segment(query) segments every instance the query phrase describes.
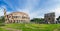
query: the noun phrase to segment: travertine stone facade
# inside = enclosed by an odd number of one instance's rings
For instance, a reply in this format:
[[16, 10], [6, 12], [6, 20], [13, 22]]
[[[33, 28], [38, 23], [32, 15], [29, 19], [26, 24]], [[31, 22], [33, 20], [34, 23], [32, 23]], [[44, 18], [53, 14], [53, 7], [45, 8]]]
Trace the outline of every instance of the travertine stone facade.
[[55, 19], [55, 13], [53, 12], [54, 13], [49, 13], [45, 14], [44, 18], [46, 23], [54, 23]]
[[23, 12], [13, 12], [7, 15], [6, 16], [6, 11], [4, 11], [5, 19], [5, 23], [29, 23], [30, 21], [30, 17], [28, 16], [29, 15]]

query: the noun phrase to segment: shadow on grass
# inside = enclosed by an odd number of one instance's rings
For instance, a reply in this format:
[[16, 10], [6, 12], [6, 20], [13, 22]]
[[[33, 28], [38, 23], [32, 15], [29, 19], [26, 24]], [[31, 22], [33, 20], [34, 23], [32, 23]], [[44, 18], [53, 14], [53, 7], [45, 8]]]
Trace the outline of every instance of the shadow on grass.
[[5, 23], [0, 23], [0, 26], [5, 26]]

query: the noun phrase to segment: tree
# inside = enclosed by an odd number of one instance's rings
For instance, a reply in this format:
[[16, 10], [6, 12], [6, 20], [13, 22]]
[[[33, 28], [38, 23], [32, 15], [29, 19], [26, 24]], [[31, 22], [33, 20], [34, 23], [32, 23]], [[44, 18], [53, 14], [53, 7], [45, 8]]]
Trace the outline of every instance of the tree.
[[5, 21], [5, 20], [4, 16], [1, 16], [0, 19], [0, 23], [4, 23]]
[[60, 15], [57, 19], [58, 23], [60, 23]]
[[0, 26], [4, 26], [5, 24], [4, 25], [5, 20], [4, 16], [1, 16], [0, 19]]
[[30, 22], [40, 23], [44, 23], [44, 19], [42, 18], [34, 18], [30, 20], [32, 21]]

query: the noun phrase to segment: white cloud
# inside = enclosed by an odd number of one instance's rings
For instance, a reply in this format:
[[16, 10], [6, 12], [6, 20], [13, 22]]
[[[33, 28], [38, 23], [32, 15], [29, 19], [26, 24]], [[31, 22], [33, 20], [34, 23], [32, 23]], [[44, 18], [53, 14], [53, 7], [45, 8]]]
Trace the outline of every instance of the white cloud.
[[8, 12], [6, 13], [7, 15], [11, 13], [12, 12]]
[[[6, 9], [6, 7], [3, 6], [2, 7], [0, 7], [0, 16], [3, 16], [4, 15], [4, 9], [3, 8], [5, 8]], [[7, 11], [7, 14], [12, 13]], [[3, 8], [2, 8], [3, 7]]]
[[56, 19], [59, 15], [60, 17], [60, 6], [58, 6], [52, 10], [49, 11], [51, 12], [55, 12], [56, 16]]
[[57, 8], [55, 9], [56, 17], [60, 16], [60, 8]]
[[[55, 12], [56, 13], [56, 17], [58, 17], [60, 14], [60, 7], [56, 7], [55, 9], [51, 10], [53, 9], [46, 11], [38, 9], [37, 11], [32, 12], [30, 11], [34, 10], [34, 7], [37, 6], [39, 5], [37, 4], [41, 1], [39, 0], [27, 0], [27, 1], [26, 5], [24, 9], [21, 9], [17, 8], [16, 10], [27, 13], [28, 15], [29, 13], [30, 18], [36, 17], [40, 17], [40, 18], [45, 16], [43, 15], [44, 16], [38, 15], [43, 13], [44, 14], [50, 12]], [[53, 3], [57, 3], [58, 1], [58, 4], [60, 0], [48, 0], [50, 1], [46, 2], [45, 6], [46, 4], [50, 4], [49, 5]], [[48, 10], [49, 8], [49, 7], [47, 8]], [[55, 8], [53, 7], [51, 7], [51, 8]], [[54, 5], [56, 6], [56, 4]], [[51, 1], [52, 1], [52, 2], [51, 3]], [[44, 9], [44, 8], [43, 7], [43, 9]]]
[[3, 10], [4, 9], [0, 8], [0, 16], [4, 15]]
[[32, 18], [38, 15], [36, 14], [39, 14], [39, 11], [31, 12], [35, 6], [37, 6], [40, 0], [27, 0], [27, 1], [26, 5], [24, 9], [21, 9], [17, 8], [18, 11], [24, 12], [28, 14], [29, 14], [30, 18]]
[[6, 9], [5, 5], [2, 5], [0, 8], [0, 16], [3, 16], [4, 14], [4, 9]]
[[[31, 12], [32, 10], [34, 10], [34, 7], [39, 5], [40, 2], [40, 0], [27, 0], [27, 2], [24, 9], [19, 9], [19, 7], [16, 7], [16, 9], [17, 11], [25, 12], [25, 13], [29, 14], [30, 17], [33, 18], [33, 17], [43, 17], [44, 15], [42, 16], [38, 14], [42, 14], [43, 13], [43, 14], [49, 12], [49, 10], [47, 12], [43, 10], [39, 9], [37, 11]], [[50, 12], [55, 12], [56, 13], [56, 17], [60, 15], [60, 7], [58, 7], [54, 9], [53, 10], [51, 9], [51, 11]], [[49, 6], [46, 5], [47, 3], [49, 5], [54, 2], [55, 3], [55, 2], [59, 2], [60, 0], [50, 0], [49, 1], [45, 3], [46, 6], [47, 6], [47, 9], [49, 9]], [[12, 3], [9, 2], [9, 1], [6, 1], [4, 0], [6, 4], [7, 3], [11, 8], [14, 9], [14, 7], [13, 7]], [[1, 13], [0, 14], [2, 15], [3, 12], [0, 11]], [[10, 12], [7, 12], [9, 14]], [[21, 5], [21, 4], [18, 4]], [[55, 6], [56, 6], [56, 3]], [[55, 10], [57, 10], [55, 11]], [[52, 1], [52, 2], [51, 1]], [[8, 2], [8, 3], [7, 3]], [[20, 3], [20, 2], [19, 2]], [[42, 3], [41, 4], [42, 4]], [[43, 3], [44, 4], [44, 3]], [[52, 8], [53, 8], [53, 7]], [[44, 9], [44, 8], [43, 8]]]

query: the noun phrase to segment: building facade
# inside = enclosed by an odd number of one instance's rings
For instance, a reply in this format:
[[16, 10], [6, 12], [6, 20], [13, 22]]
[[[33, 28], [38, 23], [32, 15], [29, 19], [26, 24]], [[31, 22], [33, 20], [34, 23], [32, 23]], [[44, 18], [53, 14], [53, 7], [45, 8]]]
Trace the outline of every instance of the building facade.
[[29, 23], [30, 22], [30, 18], [29, 15], [23, 12], [13, 12], [7, 15], [5, 9], [4, 11], [5, 19], [5, 23]]
[[54, 13], [49, 13], [45, 14], [44, 19], [46, 23], [54, 23], [55, 19], [55, 13], [53, 12]]

